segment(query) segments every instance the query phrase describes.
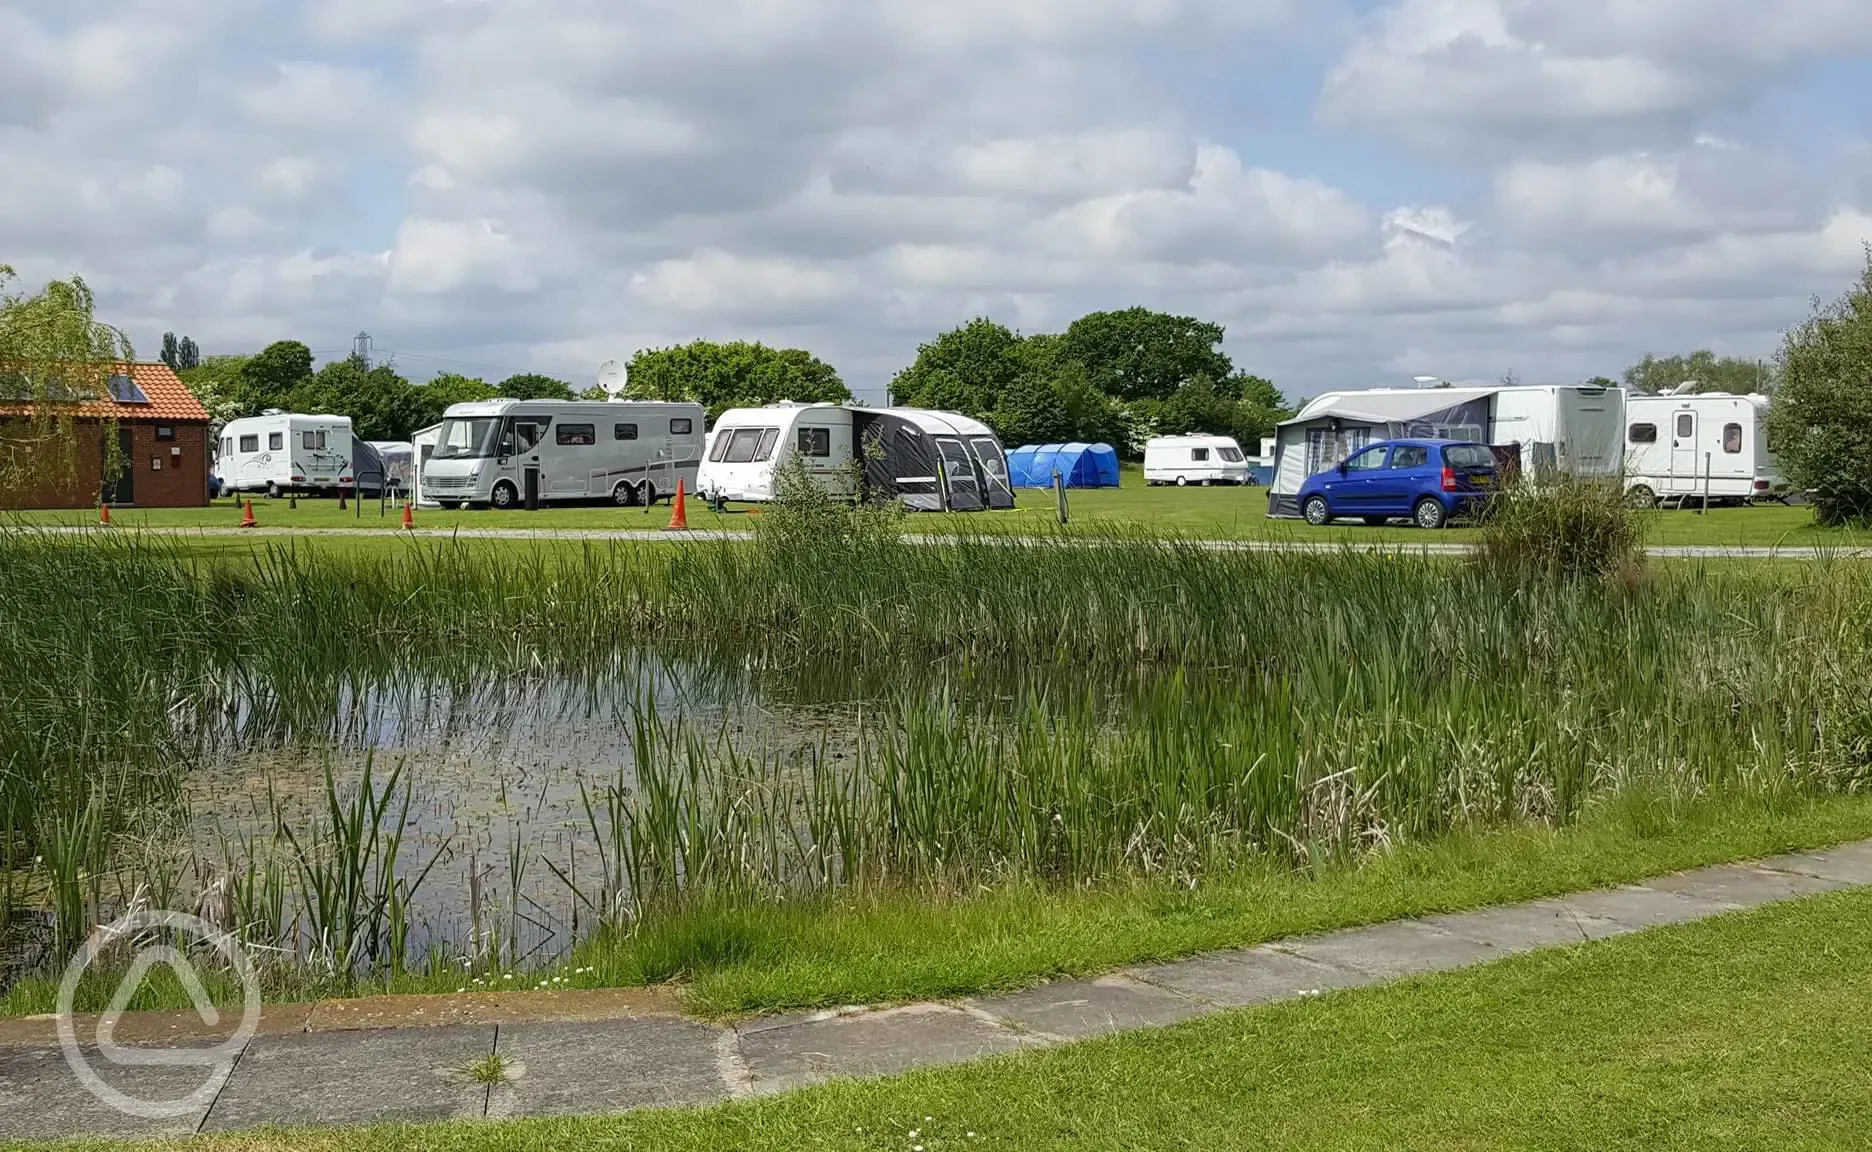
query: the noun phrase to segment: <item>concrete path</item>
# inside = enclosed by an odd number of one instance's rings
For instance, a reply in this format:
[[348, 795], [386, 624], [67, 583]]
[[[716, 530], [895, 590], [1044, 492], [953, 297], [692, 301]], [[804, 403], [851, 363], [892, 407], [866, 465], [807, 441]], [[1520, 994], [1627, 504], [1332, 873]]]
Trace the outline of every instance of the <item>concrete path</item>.
[[[1229, 1009], [1367, 986], [1851, 887], [1872, 886], [1872, 840], [1826, 850], [1700, 869], [1639, 885], [1469, 912], [1375, 925], [958, 1002], [847, 1009], [756, 1019], [731, 1027], [685, 1019], [665, 989], [397, 998], [269, 1008], [220, 1087], [177, 1116], [142, 1119], [108, 1107], [77, 1081], [49, 1017], [0, 1022], [0, 1139], [89, 1135], [148, 1136], [292, 1125], [610, 1113], [642, 1107], [709, 1103], [779, 1092], [830, 1078], [876, 1076], [1057, 1044], [1120, 1030], [1164, 1025]], [[202, 1069], [150, 1063], [112, 1063], [94, 1047], [95, 1022], [79, 1018], [74, 1027], [88, 1065], [124, 1094], [153, 1099], [184, 1097], [205, 1080]], [[215, 1034], [189, 1012], [124, 1016], [115, 1037], [128, 1047], [208, 1045]], [[497, 1055], [499, 1076], [492, 1084], [469, 1075], [470, 1066]]]
[[[25, 525], [3, 530], [57, 535], [83, 535], [101, 532], [176, 538], [384, 538], [388, 536], [433, 540], [585, 541], [714, 543], [748, 541], [755, 537], [751, 531], [703, 529], [675, 532], [651, 529], [479, 528], [417, 529], [406, 532], [399, 528], [174, 527], [73, 525]], [[1341, 537], [1324, 540], [1272, 539], [1210, 539], [1178, 538], [1181, 543], [1212, 551], [1302, 554], [1334, 554], [1348, 551], [1403, 556], [1464, 556], [1474, 551], [1474, 544], [1410, 540]], [[1654, 545], [1646, 548], [1647, 555], [1657, 558], [1723, 560], [1872, 560], [1872, 548], [1796, 546]], [[1094, 533], [1078, 536], [1032, 536], [991, 534], [973, 538], [1026, 546], [1101, 547], [1106, 541]], [[906, 534], [906, 542], [928, 546], [954, 545], [961, 537], [949, 534]]]

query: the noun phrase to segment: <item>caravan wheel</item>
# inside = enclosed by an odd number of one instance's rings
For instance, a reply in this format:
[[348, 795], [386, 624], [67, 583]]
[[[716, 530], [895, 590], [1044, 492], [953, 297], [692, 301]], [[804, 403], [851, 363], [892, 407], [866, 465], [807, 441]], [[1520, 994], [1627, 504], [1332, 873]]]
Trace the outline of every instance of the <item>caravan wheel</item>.
[[1657, 497], [1655, 491], [1649, 487], [1642, 485], [1635, 485], [1626, 492], [1626, 502], [1630, 507], [1638, 509], [1649, 509], [1655, 507], [1657, 503]]
[[622, 507], [634, 506], [637, 502], [637, 492], [635, 486], [627, 481], [621, 481], [613, 489], [612, 498], [615, 505]]
[[279, 486], [276, 482], [269, 482], [266, 489], [266, 497], [269, 499], [279, 499], [281, 495], [281, 490]]
[[1188, 482], [1186, 477], [1182, 476], [1178, 476], [1175, 481], [1176, 486], [1187, 486]]

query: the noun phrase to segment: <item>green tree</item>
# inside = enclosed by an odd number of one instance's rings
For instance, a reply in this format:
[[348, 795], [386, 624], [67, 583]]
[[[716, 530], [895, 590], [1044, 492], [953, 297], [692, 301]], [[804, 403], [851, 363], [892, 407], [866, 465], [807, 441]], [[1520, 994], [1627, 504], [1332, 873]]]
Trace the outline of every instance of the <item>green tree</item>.
[[528, 400], [570, 400], [574, 398], [573, 389], [565, 382], [552, 377], [534, 373], [521, 373], [509, 377], [496, 387], [496, 395], [501, 398]]
[[482, 379], [451, 373], [443, 373], [417, 388], [420, 405], [416, 428], [431, 426], [441, 420], [448, 407], [455, 404], [481, 402], [494, 399], [502, 395]]
[[[82, 278], [51, 282], [38, 294], [26, 295], [13, 290], [16, 277], [12, 267], [0, 265], [0, 397], [7, 401], [7, 414], [0, 417], [0, 504], [47, 485], [68, 487], [78, 479], [79, 439], [73, 421], [79, 405], [110, 397], [109, 381], [120, 366], [135, 361], [133, 344], [121, 331], [96, 319], [94, 295]], [[118, 439], [108, 420], [101, 433], [106, 484], [114, 480], [124, 465], [117, 447]]]
[[890, 389], [895, 401], [906, 406], [955, 411], [981, 419], [996, 408], [1002, 396], [1049, 359], [1054, 347], [1050, 344], [1035, 347], [1001, 323], [979, 317], [920, 346], [914, 363], [895, 376]]
[[256, 414], [259, 409], [252, 404], [245, 385], [244, 368], [251, 357], [226, 355], [210, 357], [193, 367], [182, 369], [178, 375], [213, 417], [216, 431], [230, 420]]
[[368, 368], [355, 357], [328, 363], [289, 395], [286, 407], [299, 412], [341, 415], [351, 418], [354, 436], [366, 440], [408, 440], [414, 431], [430, 422], [431, 408], [419, 389], [386, 364]]
[[1694, 380], [1693, 392], [1721, 392], [1749, 394], [1768, 390], [1773, 386], [1764, 365], [1759, 361], [1728, 356], [1718, 357], [1712, 350], [1702, 349], [1685, 356], [1660, 357], [1648, 354], [1624, 373], [1625, 384], [1637, 391], [1648, 394], [1663, 394]]
[[1226, 332], [1221, 325], [1136, 307], [1127, 310], [1091, 313], [1073, 322], [1062, 337], [1060, 354], [1083, 364], [1093, 387], [1121, 401], [1168, 399], [1180, 388], [1203, 376], [1214, 382], [1230, 377], [1234, 369], [1229, 357], [1219, 349]]
[[201, 363], [201, 357], [199, 347], [193, 339], [188, 337], [183, 337], [178, 344], [176, 371], [185, 371], [199, 367]]
[[176, 335], [172, 332], [166, 332], [162, 338], [161, 349], [159, 360], [174, 371], [180, 372], [181, 368], [179, 360], [179, 345]]
[[290, 408], [291, 395], [303, 387], [313, 376], [313, 355], [306, 345], [297, 341], [278, 341], [245, 361], [240, 370], [243, 402], [254, 414], [268, 407]]
[[1604, 376], [1595, 376], [1583, 382], [1586, 386], [1610, 389], [1615, 389], [1619, 387], [1619, 382]]
[[1872, 244], [1867, 247], [1867, 264], [1858, 285], [1830, 304], [1819, 306], [1809, 320], [1788, 334], [1775, 364], [1780, 383], [1769, 411], [1769, 428], [1779, 458], [1794, 486], [1810, 491], [1817, 520], [1831, 526], [1872, 523]]
[[625, 395], [632, 399], [696, 402], [705, 408], [711, 421], [730, 408], [760, 406], [786, 400], [805, 403], [849, 401], [852, 395], [833, 367], [804, 350], [772, 348], [759, 343], [736, 342], [720, 343], [699, 340], [686, 345], [637, 352], [628, 363]]

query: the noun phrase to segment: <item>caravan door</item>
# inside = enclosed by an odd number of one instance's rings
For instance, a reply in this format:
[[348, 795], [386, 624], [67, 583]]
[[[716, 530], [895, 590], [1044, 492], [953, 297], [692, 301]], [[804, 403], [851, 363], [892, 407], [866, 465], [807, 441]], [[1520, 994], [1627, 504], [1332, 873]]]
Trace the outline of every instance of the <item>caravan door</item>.
[[1671, 490], [1675, 492], [1692, 492], [1696, 490], [1703, 471], [1698, 439], [1699, 422], [1697, 413], [1690, 411], [1679, 411], [1673, 415], [1672, 463], [1670, 481]]
[[962, 440], [951, 437], [939, 437], [936, 442], [942, 463], [942, 474], [947, 483], [948, 505], [951, 509], [961, 511], [978, 511], [986, 506], [974, 458]]

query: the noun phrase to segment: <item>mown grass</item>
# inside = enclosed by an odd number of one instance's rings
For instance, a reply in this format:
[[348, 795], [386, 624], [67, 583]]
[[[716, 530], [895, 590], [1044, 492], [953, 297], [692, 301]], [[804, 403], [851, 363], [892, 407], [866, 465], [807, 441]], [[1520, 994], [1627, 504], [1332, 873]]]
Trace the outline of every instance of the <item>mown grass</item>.
[[878, 1081], [833, 1083], [767, 1100], [702, 1109], [652, 1110], [621, 1116], [235, 1134], [191, 1139], [186, 1147], [277, 1152], [379, 1152], [444, 1146], [475, 1152], [611, 1147], [642, 1152], [694, 1148], [867, 1150], [1227, 1148], [1312, 1149], [1831, 1149], [1863, 1146], [1872, 1064], [1872, 894], [1853, 891], [1398, 983], [1232, 1012], [1186, 1024]]

